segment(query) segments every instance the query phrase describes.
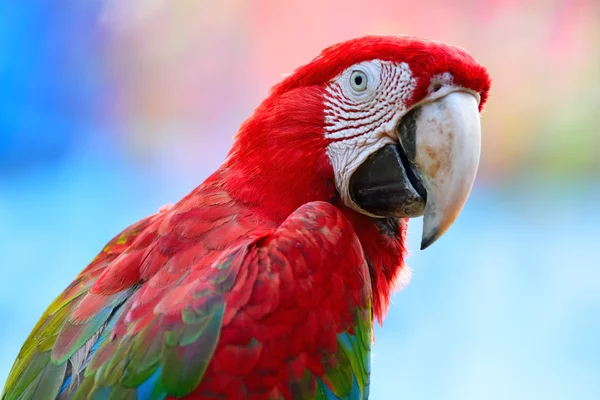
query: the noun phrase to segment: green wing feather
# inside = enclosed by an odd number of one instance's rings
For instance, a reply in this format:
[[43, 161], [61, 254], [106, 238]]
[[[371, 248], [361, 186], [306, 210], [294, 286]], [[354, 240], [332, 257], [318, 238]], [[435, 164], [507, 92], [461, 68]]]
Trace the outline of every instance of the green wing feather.
[[232, 272], [222, 265], [230, 265], [239, 252], [232, 252], [218, 265], [222, 267], [211, 269], [216, 275], [209, 278], [205, 285], [200, 284], [203, 295], [193, 301], [193, 296], [188, 299], [187, 306], [173, 315], [158, 315], [136, 335], [126, 335], [120, 340], [107, 341], [101, 345], [83, 373], [82, 382], [74, 393], [74, 399], [97, 398], [111, 398], [163, 399], [167, 396], [181, 397], [189, 394], [200, 384], [217, 345], [225, 310], [225, 302], [222, 297], [225, 287], [221, 286], [226, 280], [223, 276]]
[[[372, 338], [372, 313], [371, 308], [357, 310], [356, 323], [352, 333], [346, 332], [338, 334], [338, 350], [337, 354], [338, 364], [333, 368], [327, 370], [322, 382], [322, 392], [316, 396], [314, 400], [329, 399], [337, 399], [358, 400], [367, 399], [369, 394], [370, 370], [370, 353]], [[328, 389], [332, 393], [327, 393]]]

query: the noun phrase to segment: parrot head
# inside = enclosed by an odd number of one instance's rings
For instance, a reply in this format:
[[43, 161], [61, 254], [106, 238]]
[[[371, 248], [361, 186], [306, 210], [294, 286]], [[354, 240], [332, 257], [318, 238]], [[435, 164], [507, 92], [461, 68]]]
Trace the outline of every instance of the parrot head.
[[340, 43], [326, 49], [311, 62], [301, 67], [273, 88], [269, 96], [241, 127], [225, 165], [232, 175], [231, 184], [247, 202], [260, 203], [269, 215], [264, 216], [280, 219], [308, 201], [339, 199], [344, 207], [374, 219], [424, 217], [421, 249], [426, 248], [443, 234], [455, 220], [467, 199], [475, 178], [480, 154], [480, 113], [488, 95], [490, 77], [466, 50], [424, 39], [391, 36], [387, 37], [368, 36]]

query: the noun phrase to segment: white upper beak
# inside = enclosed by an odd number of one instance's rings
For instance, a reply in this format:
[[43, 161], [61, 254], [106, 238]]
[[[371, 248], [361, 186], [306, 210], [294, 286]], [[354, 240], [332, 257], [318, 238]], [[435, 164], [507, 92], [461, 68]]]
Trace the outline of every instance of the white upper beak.
[[424, 216], [421, 249], [425, 249], [441, 236], [455, 220], [465, 204], [474, 182], [479, 162], [481, 143], [481, 131], [478, 101], [474, 95], [461, 91], [455, 91], [433, 102], [424, 104], [416, 118], [415, 157], [413, 161], [427, 194]]

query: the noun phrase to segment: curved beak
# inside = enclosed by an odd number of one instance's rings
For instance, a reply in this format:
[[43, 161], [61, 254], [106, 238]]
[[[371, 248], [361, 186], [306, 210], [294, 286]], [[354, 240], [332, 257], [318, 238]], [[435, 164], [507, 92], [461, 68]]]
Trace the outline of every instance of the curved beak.
[[447, 230], [457, 217], [464, 205], [473, 185], [479, 162], [481, 133], [478, 101], [475, 96], [467, 92], [455, 91], [441, 98], [414, 108], [402, 118], [397, 130], [400, 145], [389, 144], [368, 157], [350, 177], [349, 193], [353, 202], [360, 210], [374, 217], [416, 217], [424, 215], [421, 249], [427, 248]]
[[480, 119], [477, 99], [472, 94], [458, 91], [449, 94], [433, 102], [425, 104], [412, 111], [413, 116], [405, 116], [399, 130], [400, 143], [407, 155], [410, 164], [425, 190], [426, 194], [421, 249], [425, 249], [438, 239], [453, 223], [464, 206], [473, 185], [479, 162], [481, 143], [481, 134]]

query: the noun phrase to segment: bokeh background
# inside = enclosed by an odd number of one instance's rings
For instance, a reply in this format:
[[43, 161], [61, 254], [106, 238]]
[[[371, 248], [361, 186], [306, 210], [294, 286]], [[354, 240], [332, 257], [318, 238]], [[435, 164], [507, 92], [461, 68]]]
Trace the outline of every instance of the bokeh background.
[[396, 295], [384, 328], [377, 328], [372, 383], [372, 399], [600, 399], [600, 209], [600, 4], [597, 0], [374, 1], [276, 1], [59, 0], [52, 2], [30, 0], [23, 2], [0, 2], [0, 353], [0, 388], [22, 343], [48, 304], [121, 228], [158, 209], [164, 203], [175, 202], [203, 180], [223, 160], [236, 129], [276, 82], [330, 44], [363, 34], [404, 34], [425, 36], [465, 47], [488, 69], [493, 79], [492, 94], [483, 117], [483, 156], [476, 186], [463, 213], [449, 232], [426, 252], [419, 252], [420, 220], [410, 225], [412, 284]]

